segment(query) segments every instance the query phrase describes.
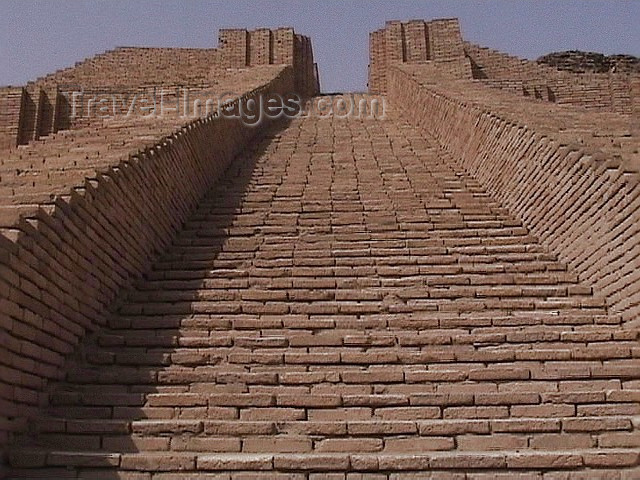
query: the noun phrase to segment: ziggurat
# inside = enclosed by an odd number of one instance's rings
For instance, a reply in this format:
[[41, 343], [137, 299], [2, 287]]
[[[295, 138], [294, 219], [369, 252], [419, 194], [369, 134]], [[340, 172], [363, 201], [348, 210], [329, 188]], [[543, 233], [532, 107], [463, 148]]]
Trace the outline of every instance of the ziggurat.
[[235, 102], [294, 92], [311, 101], [321, 93], [310, 39], [289, 29], [222, 30], [218, 49], [117, 48], [23, 86], [0, 88], [0, 442], [4, 450], [2, 472], [10, 478], [62, 478], [147, 480], [244, 479], [625, 479], [640, 478], [640, 203], [639, 168], [640, 74], [629, 72], [577, 74], [523, 60], [464, 41], [456, 18], [427, 21], [390, 22], [370, 36], [369, 94], [357, 98], [384, 100], [386, 112], [373, 118], [332, 115], [274, 119], [253, 127], [215, 113], [188, 119], [175, 115], [71, 115], [70, 91], [80, 87], [85, 95], [148, 95], [159, 88], [188, 90], [195, 98], [235, 91]]

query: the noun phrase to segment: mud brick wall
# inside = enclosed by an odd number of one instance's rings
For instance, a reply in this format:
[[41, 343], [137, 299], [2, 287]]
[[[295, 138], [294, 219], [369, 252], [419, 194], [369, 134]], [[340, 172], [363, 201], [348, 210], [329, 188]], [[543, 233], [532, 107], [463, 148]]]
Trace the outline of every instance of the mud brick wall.
[[284, 64], [293, 66], [295, 73], [295, 86], [298, 94], [309, 97], [318, 94], [320, 90], [316, 67], [314, 62], [311, 41], [308, 37], [296, 34], [292, 28], [280, 28], [275, 30], [259, 29], [252, 31], [241, 29], [226, 29], [220, 30], [219, 37], [220, 50], [213, 68], [243, 68], [264, 65], [273, 65]]
[[272, 59], [274, 64], [282, 64], [293, 65], [294, 39], [294, 30], [291, 28], [279, 28], [272, 32], [273, 40], [273, 50]]
[[100, 90], [109, 88], [124, 93], [140, 88], [169, 85], [208, 86], [215, 84], [228, 74], [227, 70], [265, 65], [293, 65], [295, 72], [295, 91], [304, 96], [314, 96], [320, 89], [310, 38], [296, 34], [292, 28], [280, 28], [275, 30], [259, 29], [250, 32], [242, 29], [222, 29], [219, 33], [219, 48], [166, 48], [120, 47], [76, 63], [73, 67], [65, 68], [27, 84], [18, 115], [12, 117], [9, 113], [3, 117], [2, 122], [12, 121], [11, 125], [0, 124], [0, 149], [7, 149], [18, 144], [25, 144], [63, 129], [83, 127], [88, 124], [84, 121], [72, 121], [69, 117], [68, 103], [64, 95], [77, 90]]
[[221, 67], [234, 68], [247, 67], [250, 63], [249, 40], [249, 31], [242, 29], [221, 29], [219, 32], [219, 48], [222, 53], [216, 59], [219, 63]]
[[[464, 169], [476, 177], [492, 195], [521, 218], [527, 227], [564, 262], [598, 293], [607, 299], [610, 312], [622, 314], [624, 320], [636, 323], [640, 310], [640, 190], [640, 173], [624, 153], [619, 155], [604, 146], [600, 148], [578, 142], [579, 131], [568, 132], [563, 139], [555, 125], [550, 124], [554, 118], [568, 117], [566, 123], [574, 126], [595, 124], [598, 131], [616, 116], [623, 126], [630, 118], [612, 114], [592, 113], [579, 109], [568, 110], [564, 107], [548, 107], [484, 87], [477, 83], [460, 81], [458, 85], [421, 82], [421, 77], [398, 65], [389, 72], [389, 100], [403, 111], [404, 116], [422, 129], [449, 152], [453, 161], [459, 161]], [[629, 131], [621, 129], [621, 139], [628, 138]]]
[[368, 88], [370, 92], [386, 92], [386, 61], [385, 57], [386, 51], [385, 34], [384, 30], [379, 30], [370, 33], [369, 44], [369, 56], [370, 60], [368, 69]]
[[41, 104], [40, 99], [41, 91], [32, 85], [24, 89], [24, 94], [22, 100], [18, 132], [18, 144], [25, 144], [35, 139], [38, 119], [38, 109]]
[[8, 149], [16, 146], [18, 142], [20, 115], [23, 99], [24, 92], [22, 87], [8, 87], [4, 88], [0, 88], [0, 149]]
[[[464, 59], [464, 49], [458, 19], [439, 19], [427, 22], [420, 20], [412, 20], [408, 22], [388, 21], [383, 29], [371, 33], [369, 48], [370, 57], [369, 74], [369, 93], [385, 93], [387, 70], [391, 65], [403, 63], [422, 63], [428, 61], [442, 61], [447, 62]], [[468, 75], [465, 67], [460, 72], [465, 79]], [[446, 73], [453, 74], [454, 72], [450, 70]], [[451, 64], [446, 63], [445, 68]]]
[[296, 85], [301, 95], [308, 97], [315, 95], [319, 92], [319, 86], [314, 65], [311, 41], [308, 37], [300, 35], [296, 35], [294, 45], [294, 66], [296, 73]]
[[249, 57], [249, 65], [268, 65], [273, 63], [273, 55], [272, 32], [268, 29], [258, 29], [249, 33], [249, 43], [248, 47]]
[[[19, 144], [24, 144], [60, 130], [85, 125], [71, 122], [64, 93], [78, 89], [104, 88], [106, 86], [124, 91], [146, 85], [197, 85], [210, 83], [210, 68], [218, 54], [216, 49], [155, 48], [121, 47], [78, 63], [73, 67], [63, 69], [27, 84], [18, 115], [6, 114], [1, 121], [7, 123], [11, 119], [11, 125], [0, 125], [3, 132], [0, 137], [0, 148], [7, 149]], [[11, 102], [17, 102], [15, 95], [11, 95]], [[14, 112], [14, 105], [6, 112]], [[15, 135], [17, 142], [9, 141]]]
[[405, 60], [408, 62], [419, 62], [429, 60], [430, 50], [429, 35], [433, 36], [433, 32], [431, 30], [427, 30], [427, 26], [425, 22], [420, 20], [413, 20], [406, 23], [404, 27], [405, 53]]
[[19, 89], [19, 93], [15, 90], [6, 97], [7, 106], [3, 108], [2, 120], [5, 139], [11, 139], [0, 143], [0, 149], [8, 150], [55, 132], [69, 125], [65, 98], [55, 87], [41, 88], [33, 84]]
[[442, 19], [435, 21], [429, 22], [428, 27], [429, 43], [430, 53], [429, 58], [435, 60], [448, 60], [464, 56], [463, 42], [460, 31], [459, 21], [456, 19]]
[[119, 47], [113, 50], [100, 54], [78, 63], [73, 67], [61, 70], [33, 82], [39, 86], [51, 85], [92, 87], [105, 86], [136, 86], [169, 84], [184, 84], [195, 85], [209, 82], [210, 67], [219, 54], [217, 49], [128, 47]]
[[[167, 246], [183, 222], [233, 158], [263, 127], [249, 128], [236, 119], [221, 119], [213, 116], [190, 123], [146, 150], [135, 153], [64, 196], [59, 197], [54, 205], [43, 206], [31, 218], [24, 218], [11, 228], [0, 229], [0, 445], [7, 443], [11, 432], [24, 430], [28, 418], [35, 416], [48, 399], [43, 392], [48, 380], [60, 378], [64, 360], [84, 336], [105, 324], [114, 298], [148, 269], [155, 255]], [[293, 89], [293, 70], [289, 67], [264, 86], [245, 95], [251, 97], [265, 91], [284, 93]]]
[[531, 96], [560, 104], [575, 105], [597, 110], [607, 110], [627, 114], [632, 112], [635, 104], [640, 103], [640, 98], [634, 98], [631, 85], [634, 79], [640, 76], [626, 73], [604, 74], [589, 73], [585, 74], [576, 74], [556, 69], [467, 42], [463, 42], [465, 53], [471, 61], [475, 79], [486, 79], [489, 86], [507, 89], [513, 91], [513, 86], [508, 82], [521, 81], [522, 85], [521, 95]]

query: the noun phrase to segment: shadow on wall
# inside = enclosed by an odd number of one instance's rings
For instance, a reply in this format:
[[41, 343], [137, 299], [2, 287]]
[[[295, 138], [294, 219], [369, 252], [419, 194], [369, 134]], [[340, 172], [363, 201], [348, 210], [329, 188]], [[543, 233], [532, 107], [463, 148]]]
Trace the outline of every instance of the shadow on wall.
[[[243, 207], [244, 198], [258, 159], [267, 151], [279, 132], [287, 127], [288, 121], [282, 121], [270, 127], [254, 147], [239, 154], [221, 176], [221, 180], [209, 191], [166, 252], [128, 293], [121, 307], [110, 316], [107, 328], [87, 338], [65, 366], [65, 381], [50, 385], [51, 406], [48, 412], [56, 417], [72, 418], [66, 423], [79, 426], [77, 435], [59, 435], [55, 421], [44, 423], [45, 431], [34, 428], [19, 442], [51, 449], [73, 448], [74, 444], [64, 444], [65, 439], [88, 450], [104, 450], [115, 453], [135, 453], [140, 451], [140, 436], [154, 437], [155, 449], [169, 451], [170, 434], [176, 434], [170, 422], [148, 425], [136, 424], [129, 430], [130, 422], [167, 416], [167, 409], [175, 409], [169, 418], [185, 420], [185, 437], [172, 436], [171, 450], [198, 451], [197, 441], [198, 420], [235, 420], [236, 409], [229, 407], [230, 400], [221, 404], [207, 403], [207, 396], [153, 396], [157, 393], [190, 394], [230, 393], [229, 383], [235, 383], [234, 366], [221, 375], [232, 340], [228, 333], [232, 325], [223, 308], [231, 309], [227, 313], [235, 313], [235, 305], [226, 299], [246, 281], [240, 274], [247, 266], [242, 259], [220, 258], [237, 215]], [[233, 273], [228, 279], [214, 275], [215, 268]], [[212, 313], [203, 312], [195, 302], [208, 305]], [[192, 391], [190, 385], [202, 381], [201, 390]], [[214, 294], [215, 298], [202, 295], [206, 285], [208, 295]], [[121, 478], [115, 472], [107, 478]], [[218, 282], [219, 288], [212, 288], [211, 284]]]

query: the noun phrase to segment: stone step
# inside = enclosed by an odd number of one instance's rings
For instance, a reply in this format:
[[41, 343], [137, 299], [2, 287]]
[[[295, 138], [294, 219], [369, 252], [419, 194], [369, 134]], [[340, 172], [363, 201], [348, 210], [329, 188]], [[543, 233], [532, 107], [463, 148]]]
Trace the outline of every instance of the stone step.
[[[589, 434], [599, 441], [599, 445], [608, 447], [631, 447], [640, 445], [639, 423], [637, 416], [622, 415], [600, 416], [568, 416], [556, 415], [549, 417], [541, 415], [544, 410], [522, 407], [517, 412], [539, 414], [535, 416], [486, 417], [486, 419], [444, 418], [427, 418], [415, 420], [406, 410], [395, 409], [398, 418], [375, 418], [362, 408], [353, 410], [353, 417], [346, 416], [347, 412], [337, 408], [333, 411], [317, 412], [317, 419], [301, 420], [262, 419], [248, 420], [233, 418], [222, 418], [225, 409], [216, 404], [210, 419], [204, 411], [200, 418], [162, 419], [74, 419], [46, 417], [34, 420], [31, 431], [38, 434], [38, 441], [44, 441], [48, 434], [68, 433], [79, 437], [83, 435], [108, 437], [132, 434], [145, 437], [181, 434], [226, 437], [264, 435], [305, 435], [329, 437], [354, 436], [446, 436], [453, 437], [466, 434], [487, 435], [491, 433], [506, 433], [522, 435], [547, 434], [563, 435], [576, 434]], [[465, 405], [464, 400], [451, 399], [449, 404], [456, 406]], [[140, 416], [152, 409], [140, 409]], [[555, 408], [559, 413], [563, 408]], [[434, 405], [434, 401], [425, 405]], [[543, 448], [539, 443], [536, 448]], [[622, 432], [613, 434], [608, 432]]]
[[[448, 418], [452, 415], [474, 414], [481, 410], [498, 415], [505, 412], [520, 417], [529, 412], [548, 413], [564, 412], [569, 415], [587, 416], [592, 415], [639, 415], [640, 410], [638, 406], [639, 390], [622, 389], [617, 380], [565, 381], [557, 384], [549, 381], [531, 382], [510, 382], [500, 391], [490, 383], [453, 383], [430, 393], [422, 384], [410, 386], [343, 384], [321, 384], [310, 387], [298, 384], [316, 379], [321, 375], [292, 374], [294, 380], [289, 383], [277, 383], [265, 374], [253, 374], [255, 385], [234, 383], [198, 384], [180, 388], [166, 387], [163, 392], [142, 394], [119, 394], [107, 393], [103, 396], [113, 400], [100, 400], [95, 393], [59, 392], [51, 394], [51, 412], [70, 418], [133, 418], [137, 415], [145, 416], [160, 414], [174, 416], [169, 409], [175, 409], [180, 415], [203, 415], [209, 410], [214, 411], [220, 407], [230, 415], [235, 416], [253, 408], [297, 408], [319, 410], [355, 409], [372, 415], [402, 413], [418, 415], [427, 411], [431, 416]], [[422, 378], [421, 372], [415, 372], [416, 377]]]
[[[639, 367], [640, 349], [625, 342], [618, 344], [603, 342], [585, 345], [547, 344], [520, 344], [498, 345], [493, 341], [486, 339], [474, 346], [464, 344], [449, 346], [426, 342], [426, 346], [399, 346], [393, 347], [377, 346], [354, 347], [317, 345], [306, 347], [240, 348], [222, 346], [230, 343], [230, 338], [208, 337], [180, 338], [179, 343], [193, 347], [169, 349], [170, 345], [163, 343], [161, 349], [154, 341], [153, 350], [134, 347], [121, 351], [86, 353], [86, 367], [103, 367], [110, 374], [120, 369], [125, 374], [135, 367], [158, 370], [162, 367], [188, 368], [190, 373], [199, 368], [217, 372], [234, 371], [233, 366], [240, 365], [254, 366], [265, 365], [300, 366], [335, 365], [337, 372], [341, 371], [340, 366], [359, 365], [415, 365], [427, 362], [434, 365], [461, 361], [461, 366], [448, 369], [460, 371], [465, 379], [475, 380], [482, 379], [477, 373], [484, 370], [487, 362], [500, 369], [511, 368], [516, 372], [514, 378], [542, 378], [546, 374], [551, 375], [554, 368], [548, 368], [543, 362], [558, 362], [552, 366], [559, 370], [564, 369], [568, 371], [573, 366], [573, 375], [599, 377], [615, 371], [626, 377], [624, 368]], [[78, 374], [88, 373], [87, 382], [91, 376], [89, 370], [69, 371], [69, 380], [76, 378]], [[608, 361], [607, 366], [588, 363], [591, 361]], [[282, 341], [281, 337], [274, 337], [278, 341]], [[610, 363], [619, 359], [618, 364]]]
[[[372, 124], [311, 121], [295, 122], [260, 153], [239, 156], [152, 267], [119, 302], [105, 329], [90, 335], [65, 366], [66, 378], [49, 386], [49, 406], [10, 455], [16, 478], [34, 477], [148, 480], [269, 478], [344, 479], [454, 478], [464, 480], [519, 478], [633, 478], [640, 467], [640, 351], [638, 329], [623, 328], [621, 317], [609, 314], [606, 303], [475, 181], [413, 130], [388, 122]], [[25, 200], [45, 190], [24, 187], [20, 193]], [[24, 157], [35, 165], [39, 158]]]
[[[370, 287], [362, 289], [337, 288], [333, 290], [314, 290], [302, 288], [264, 288], [222, 289], [199, 287], [200, 288], [168, 291], [154, 290], [143, 290], [129, 294], [128, 301], [142, 304], [152, 303], [172, 303], [184, 301], [230, 301], [251, 300], [305, 302], [318, 300], [355, 301], [380, 300], [389, 295], [395, 295], [404, 302], [410, 302], [415, 299], [430, 299], [471, 298], [510, 298], [514, 297], [527, 301], [535, 302], [540, 299], [570, 302], [567, 306], [581, 305], [583, 300], [592, 300], [592, 295], [569, 294], [567, 287], [545, 286], [527, 286], [523, 287], [511, 285], [465, 286], [440, 287], [430, 286], [408, 288]], [[595, 306], [595, 300], [588, 303]], [[600, 300], [600, 305], [604, 305], [604, 301]]]
[[[254, 258], [261, 259], [292, 258], [300, 259], [334, 257], [369, 257], [381, 261], [414, 261], [432, 256], [443, 259], [449, 257], [456, 259], [465, 258], [472, 258], [476, 255], [495, 255], [497, 260], [506, 255], [548, 255], [539, 244], [515, 242], [507, 245], [439, 246], [426, 247], [412, 246], [405, 240], [369, 241], [343, 242], [332, 242], [321, 248], [310, 242], [306, 248], [292, 247], [291, 244], [283, 243], [279, 246], [271, 244], [269, 250], [260, 250]], [[167, 262], [189, 260], [195, 261], [212, 260], [212, 247], [205, 246], [173, 245], [169, 252], [162, 255], [162, 261]], [[224, 246], [227, 239], [234, 234], [228, 227], [222, 231], [214, 230], [223, 240], [219, 245]], [[229, 255], [223, 248], [215, 256], [215, 260], [233, 260], [235, 255]], [[257, 233], [254, 227], [236, 227], [237, 230], [250, 228], [250, 230], [238, 231], [253, 235]]]
[[359, 453], [346, 450], [339, 453], [235, 453], [161, 452], [125, 453], [30, 450], [19, 450], [11, 452], [10, 463], [18, 470], [16, 478], [20, 478], [20, 468], [64, 467], [73, 470], [92, 468], [119, 468], [119, 472], [228, 472], [232, 471], [325, 472], [392, 472], [442, 470], [489, 471], [497, 469], [530, 470], [554, 469], [567, 471], [589, 469], [596, 476], [599, 469], [622, 468], [633, 468], [630, 472], [637, 472], [640, 453], [632, 450], [614, 449], [605, 452], [595, 449], [520, 452], [508, 451], [445, 452]]
[[288, 453], [339, 453], [349, 449], [355, 452], [367, 452], [398, 453], [415, 449], [420, 452], [437, 451], [451, 451], [470, 452], [514, 449], [520, 452], [535, 451], [552, 451], [571, 448], [601, 448], [603, 453], [624, 448], [634, 452], [640, 444], [638, 433], [619, 431], [592, 433], [545, 433], [539, 432], [517, 433], [503, 433], [497, 432], [478, 434], [479, 424], [464, 431], [460, 427], [451, 437], [445, 433], [439, 435], [425, 434], [416, 435], [395, 433], [410, 430], [396, 425], [385, 425], [379, 429], [365, 425], [353, 424], [348, 433], [329, 433], [338, 430], [338, 426], [308, 423], [297, 425], [288, 432], [288, 427], [279, 427], [272, 432], [220, 436], [196, 431], [201, 425], [184, 422], [180, 426], [165, 424], [134, 426], [136, 430], [133, 435], [105, 434], [99, 437], [89, 433], [79, 434], [42, 434], [31, 446], [64, 450], [80, 448], [97, 451], [129, 453], [144, 451], [172, 452], [193, 451], [197, 452]]
[[[148, 349], [171, 347], [173, 350], [161, 350], [157, 353], [178, 353], [200, 348], [213, 347], [219, 348], [221, 352], [246, 349], [254, 350], [283, 349], [294, 352], [298, 347], [315, 347], [322, 346], [347, 349], [355, 347], [371, 349], [383, 347], [422, 347], [430, 345], [472, 345], [479, 348], [491, 345], [499, 345], [505, 349], [515, 345], [529, 345], [525, 348], [548, 350], [570, 348], [578, 351], [585, 346], [611, 350], [613, 359], [621, 353], [615, 353], [616, 346], [632, 357], [638, 346], [637, 341], [640, 335], [640, 330], [636, 328], [619, 329], [614, 326], [603, 325], [567, 326], [563, 325], [539, 327], [503, 326], [478, 326], [474, 328], [434, 328], [427, 330], [407, 328], [401, 331], [396, 328], [358, 330], [353, 328], [265, 329], [254, 331], [235, 329], [218, 329], [213, 320], [208, 329], [206, 319], [198, 327], [180, 329], [172, 328], [173, 322], [164, 319], [157, 322], [157, 328], [151, 329], [114, 330], [98, 335], [97, 346], [87, 347], [86, 353], [102, 352], [114, 355], [130, 353], [137, 354], [154, 351]], [[135, 347], [146, 347], [142, 351]]]
[[230, 315], [205, 313], [188, 315], [161, 315], [141, 314], [116, 316], [110, 319], [111, 330], [101, 334], [105, 347], [114, 344], [106, 339], [115, 336], [125, 337], [132, 330], [157, 330], [164, 334], [166, 329], [174, 329], [177, 336], [179, 327], [210, 330], [258, 330], [263, 332], [276, 334], [283, 329], [304, 331], [344, 330], [350, 329], [386, 331], [390, 329], [416, 330], [433, 329], [475, 329], [483, 327], [535, 327], [574, 326], [584, 328], [591, 326], [619, 326], [622, 321], [620, 316], [588, 313], [583, 310], [571, 311], [564, 310], [558, 311], [513, 312], [510, 316], [502, 311], [491, 311], [462, 315], [455, 312], [418, 312], [362, 314], [290, 314], [285, 316], [279, 315], [238, 314]]
[[[590, 380], [595, 383], [599, 379], [610, 379], [626, 380], [638, 378], [639, 360], [635, 359], [592, 360], [575, 361], [564, 351], [551, 350], [537, 354], [529, 361], [514, 362], [514, 357], [520, 350], [511, 351], [500, 349], [477, 351], [473, 350], [459, 351], [455, 354], [450, 350], [433, 348], [427, 351], [371, 353], [356, 351], [350, 354], [315, 352], [292, 354], [266, 353], [235, 354], [229, 357], [230, 364], [196, 366], [144, 367], [103, 365], [95, 368], [78, 367], [68, 371], [67, 381], [79, 384], [119, 384], [123, 385], [168, 384], [176, 385], [197, 382], [213, 382], [222, 375], [234, 374], [243, 369], [250, 368], [254, 371], [268, 371], [280, 373], [293, 373], [312, 365], [314, 371], [325, 371], [334, 373], [332, 382], [359, 383], [368, 376], [367, 365], [393, 366], [403, 375], [393, 382], [446, 384], [459, 385], [464, 381], [483, 383], [526, 380], [553, 381]], [[379, 377], [370, 374], [369, 383], [389, 383], [379, 372]], [[425, 362], [439, 364], [428, 369], [424, 367]]]
[[[567, 289], [570, 294], [581, 293], [591, 293], [591, 289], [578, 284], [577, 276], [573, 273], [560, 271], [524, 274], [518, 273], [486, 273], [482, 274], [462, 273], [462, 269], [452, 265], [445, 269], [440, 266], [418, 276], [408, 276], [412, 286], [429, 286], [433, 287], [455, 285], [517, 285], [521, 286], [534, 285], [549, 285]], [[242, 289], [264, 284], [271, 285], [262, 277], [251, 277], [236, 269], [244, 267], [245, 259], [232, 259], [221, 262], [228, 275], [226, 279], [218, 270], [163, 270], [146, 272], [144, 281], [140, 281], [135, 285], [138, 291], [156, 290], [161, 291], [211, 289], [223, 289], [227, 288]], [[313, 278], [291, 275], [282, 284], [290, 288], [307, 288], [315, 281], [324, 288], [337, 289], [362, 281], [365, 285], [380, 287], [384, 285], [393, 286], [394, 284], [385, 279], [373, 277], [364, 278], [353, 275], [338, 277]]]
[[[618, 360], [629, 359], [631, 364], [639, 364], [634, 360], [640, 358], [640, 350], [636, 341], [566, 342], [555, 341], [528, 343], [500, 341], [502, 334], [484, 335], [447, 341], [447, 336], [408, 339], [393, 337], [364, 338], [355, 336], [332, 338], [328, 335], [291, 336], [276, 336], [253, 338], [234, 337], [203, 332], [201, 336], [188, 336], [160, 335], [153, 337], [128, 336], [123, 339], [123, 346], [117, 346], [109, 350], [88, 350], [86, 357], [88, 364], [107, 365], [186, 365], [191, 367], [236, 364], [283, 364], [302, 365], [333, 364], [337, 365], [386, 364], [446, 363], [455, 361], [470, 363], [485, 362], [506, 363], [534, 361], [538, 362], [561, 361]], [[514, 367], [537, 367], [523, 363]]]

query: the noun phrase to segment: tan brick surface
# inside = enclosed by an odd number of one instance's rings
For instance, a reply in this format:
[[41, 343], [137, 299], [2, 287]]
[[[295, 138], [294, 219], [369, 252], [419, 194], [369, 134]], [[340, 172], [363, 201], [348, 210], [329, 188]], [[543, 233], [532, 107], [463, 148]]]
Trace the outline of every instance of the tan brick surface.
[[[0, 361], [0, 429], [12, 443], [10, 458], [16, 477], [165, 479], [318, 478], [458, 478], [634, 478], [639, 469], [640, 357], [635, 311], [634, 240], [635, 177], [630, 168], [634, 146], [624, 134], [625, 115], [596, 113], [537, 102], [472, 81], [472, 68], [455, 19], [390, 23], [372, 36], [372, 81], [388, 91], [388, 117], [372, 119], [309, 116], [253, 129], [213, 118], [182, 126], [174, 119], [137, 125], [108, 121], [79, 128], [13, 150], [2, 164], [2, 187], [7, 186], [0, 239], [0, 339], [9, 359]], [[315, 94], [310, 40], [290, 29], [222, 30], [220, 52], [174, 52], [171, 69], [186, 59], [212, 54], [215, 68], [230, 68], [226, 80], [253, 94], [299, 88]], [[121, 50], [59, 75], [95, 75], [94, 67], [120, 61]], [[49, 128], [52, 112], [45, 107], [34, 110], [34, 125]], [[593, 121], [599, 133], [580, 137], [593, 151], [569, 143]], [[132, 51], [128, 62], [147, 55], [157, 70], [155, 51]], [[187, 81], [212, 73], [198, 64]], [[155, 145], [130, 158], [128, 153], [145, 145]], [[33, 87], [29, 95], [48, 95]]]

